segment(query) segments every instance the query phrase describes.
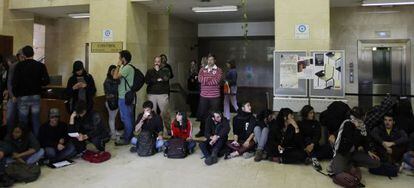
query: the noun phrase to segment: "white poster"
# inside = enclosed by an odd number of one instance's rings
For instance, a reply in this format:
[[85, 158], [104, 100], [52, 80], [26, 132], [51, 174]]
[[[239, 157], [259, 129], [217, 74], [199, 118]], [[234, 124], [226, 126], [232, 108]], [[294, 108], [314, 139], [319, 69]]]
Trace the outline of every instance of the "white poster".
[[280, 88], [298, 88], [299, 84], [298, 76], [297, 71], [297, 63], [299, 58], [298, 55], [290, 55], [282, 54], [280, 57], [281, 61], [280, 62]]
[[313, 57], [299, 57], [299, 59], [297, 63], [297, 69], [298, 79], [313, 79], [313, 70], [312, 61]]
[[323, 52], [319, 53], [315, 53], [313, 59], [313, 75], [312, 73], [313, 79], [313, 89], [328, 89], [339, 90], [343, 87], [341, 85], [342, 81], [341, 72], [343, 64], [342, 62], [343, 54], [339, 52], [328, 52], [324, 53]]

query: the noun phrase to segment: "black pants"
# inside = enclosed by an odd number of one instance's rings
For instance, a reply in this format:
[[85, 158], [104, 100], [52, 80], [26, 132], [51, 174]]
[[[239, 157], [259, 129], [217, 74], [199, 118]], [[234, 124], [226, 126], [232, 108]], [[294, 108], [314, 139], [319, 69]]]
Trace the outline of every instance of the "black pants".
[[306, 155], [307, 156], [303, 149], [293, 148], [284, 148], [286, 149], [282, 152], [284, 153], [278, 153], [277, 152], [276, 157], [280, 157], [282, 159], [282, 163], [287, 164], [295, 164], [304, 163], [306, 159]]
[[379, 157], [380, 157], [381, 161], [386, 162], [397, 163], [402, 161], [403, 156], [406, 151], [406, 146], [404, 145], [391, 146], [392, 151], [392, 153], [390, 154], [388, 154], [385, 148], [381, 145], [376, 144], [374, 148]]
[[334, 174], [338, 174], [340, 173], [349, 171], [353, 166], [356, 167], [376, 168], [380, 166], [380, 161], [373, 159], [369, 156], [367, 152], [361, 151], [355, 151], [355, 152], [344, 154], [337, 153], [335, 157], [333, 159], [331, 163], [332, 170]]
[[320, 159], [332, 159], [333, 155], [333, 149], [331, 145], [329, 144], [321, 145], [317, 144], [319, 145], [314, 145], [314, 148], [312, 152], [308, 154], [308, 158], [309, 157]]
[[197, 117], [201, 120], [200, 127], [200, 131], [203, 135], [204, 134], [205, 128], [205, 121], [208, 116], [210, 112], [220, 110], [220, 101], [221, 103], [220, 97], [214, 98], [210, 98], [200, 97], [200, 101], [198, 109], [198, 113]]
[[190, 106], [191, 114], [192, 117], [196, 117], [197, 116], [197, 112], [199, 104], [200, 98], [199, 92], [194, 91], [190, 91], [190, 92], [187, 97], [187, 104]]
[[0, 160], [0, 175], [3, 175], [5, 173], [5, 169], [6, 161], [5, 156], [1, 159]]
[[[93, 137], [95, 138], [89, 138], [88, 141], [90, 142], [95, 146], [98, 151], [105, 151], [105, 145], [109, 140], [109, 138]], [[73, 139], [71, 140], [75, 147], [77, 153], [80, 153], [86, 150], [86, 145], [87, 145], [86, 141], [78, 141], [77, 139]]]
[[211, 139], [208, 138], [207, 140], [199, 144], [200, 149], [205, 157], [210, 157], [214, 152], [219, 157], [223, 156], [227, 151], [226, 145], [225, 145], [227, 141], [227, 138], [219, 138], [215, 144], [211, 145], [210, 144]]

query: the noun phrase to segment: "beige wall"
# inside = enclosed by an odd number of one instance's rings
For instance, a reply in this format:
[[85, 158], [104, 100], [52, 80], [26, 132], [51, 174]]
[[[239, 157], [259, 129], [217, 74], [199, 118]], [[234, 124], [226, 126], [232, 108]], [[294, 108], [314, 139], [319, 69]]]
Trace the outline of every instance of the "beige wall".
[[169, 47], [170, 43], [169, 38], [169, 29], [170, 27], [169, 16], [165, 14], [150, 14], [152, 13], [148, 14], [148, 51], [147, 66], [152, 68], [153, 64], [153, 58], [163, 53], [169, 56], [170, 52]]
[[197, 59], [198, 53], [198, 48], [190, 49], [198, 43], [198, 29], [197, 24], [190, 22], [186, 21], [182, 19], [171, 16], [169, 20], [169, 26], [170, 24], [169, 33], [169, 62], [173, 69], [174, 77], [170, 83], [178, 83], [184, 88], [186, 88], [190, 60]]
[[[411, 39], [411, 62], [414, 62], [414, 11], [414, 6], [399, 6], [391, 8], [380, 8], [374, 7], [366, 8], [362, 7], [348, 8], [331, 8], [331, 49], [340, 49], [346, 50], [346, 63], [354, 62], [354, 84], [349, 83], [349, 74], [346, 75], [347, 92], [354, 93], [358, 93], [358, 52], [357, 41], [363, 39], [378, 39], [375, 35], [375, 31], [390, 31], [392, 36], [388, 39]], [[351, 105], [356, 105], [358, 98], [356, 97], [348, 97]], [[411, 85], [414, 86], [414, 77], [411, 75]], [[411, 66], [411, 74], [414, 74], [414, 66]], [[349, 72], [349, 66], [346, 66], [346, 72]], [[386, 13], [372, 13], [375, 12], [385, 12]], [[414, 90], [412, 86], [411, 89], [412, 94]]]
[[[330, 22], [329, 18], [330, 4], [330, 0], [301, 0], [287, 1], [275, 0], [275, 50], [325, 50], [329, 48]], [[295, 24], [308, 24], [310, 27], [310, 39], [306, 40], [299, 40], [295, 39]]]

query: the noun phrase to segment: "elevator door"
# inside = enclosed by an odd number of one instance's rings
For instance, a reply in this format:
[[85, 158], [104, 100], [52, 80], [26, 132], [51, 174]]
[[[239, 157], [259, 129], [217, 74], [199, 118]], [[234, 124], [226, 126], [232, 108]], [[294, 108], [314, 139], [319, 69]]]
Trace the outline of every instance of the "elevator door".
[[373, 106], [380, 104], [386, 94], [398, 95], [405, 95], [410, 94], [410, 83], [406, 82], [410, 79], [407, 79], [407, 67], [409, 66], [409, 62], [407, 62], [407, 43], [362, 43], [359, 46], [359, 63], [358, 61], [359, 83], [359, 106], [368, 109]]

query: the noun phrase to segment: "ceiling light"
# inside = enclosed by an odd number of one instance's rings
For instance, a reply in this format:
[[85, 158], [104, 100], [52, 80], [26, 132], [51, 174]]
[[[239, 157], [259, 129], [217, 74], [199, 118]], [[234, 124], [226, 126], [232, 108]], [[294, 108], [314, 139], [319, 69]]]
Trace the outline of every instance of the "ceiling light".
[[238, 11], [238, 7], [236, 6], [216, 6], [212, 7], [193, 7], [192, 10], [193, 12], [200, 13], [217, 12], [225, 12]]
[[390, 6], [407, 5], [414, 5], [414, 1], [410, 1], [396, 2], [369, 2], [363, 1], [362, 6]]
[[69, 17], [77, 19], [85, 18], [89, 18], [90, 16], [90, 14], [88, 13], [74, 13], [72, 14], [68, 14]]

